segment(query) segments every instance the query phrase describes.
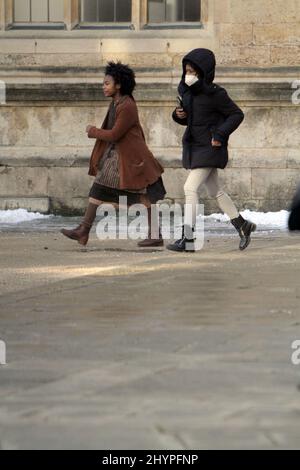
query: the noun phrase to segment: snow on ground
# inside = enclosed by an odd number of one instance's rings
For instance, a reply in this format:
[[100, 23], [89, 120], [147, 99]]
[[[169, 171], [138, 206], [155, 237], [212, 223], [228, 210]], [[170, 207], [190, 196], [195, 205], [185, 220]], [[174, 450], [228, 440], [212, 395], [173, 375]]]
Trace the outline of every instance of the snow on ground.
[[[266, 227], [271, 227], [281, 229], [286, 229], [288, 225], [288, 220], [289, 212], [285, 210], [282, 210], [278, 212], [266, 212], [268, 213], [247, 210], [240, 212], [244, 218], [253, 222], [259, 226], [260, 225]], [[229, 217], [227, 215], [221, 214], [212, 214], [208, 216], [204, 216], [204, 220], [214, 220], [222, 222], [226, 222], [229, 221]]]
[[24, 209], [18, 209], [14, 210], [1, 210], [0, 213], [0, 224], [18, 224], [24, 222], [26, 222], [39, 219], [45, 219], [50, 217], [52, 216], [47, 215], [43, 215], [37, 212], [30, 212]]
[[[266, 212], [268, 213], [246, 210], [241, 213], [244, 218], [250, 220], [260, 226], [266, 228], [288, 229], [287, 228], [289, 212], [285, 210], [282, 210], [278, 212]], [[19, 209], [15, 210], [10, 210], [0, 211], [0, 225], [14, 225], [41, 219], [47, 220], [51, 218], [53, 223], [58, 222], [61, 218], [50, 215], [44, 215], [37, 212], [30, 212], [24, 209]], [[210, 221], [228, 222], [229, 220], [228, 216], [220, 213], [218, 214], [213, 214], [208, 216], [204, 216], [205, 221], [209, 222]]]

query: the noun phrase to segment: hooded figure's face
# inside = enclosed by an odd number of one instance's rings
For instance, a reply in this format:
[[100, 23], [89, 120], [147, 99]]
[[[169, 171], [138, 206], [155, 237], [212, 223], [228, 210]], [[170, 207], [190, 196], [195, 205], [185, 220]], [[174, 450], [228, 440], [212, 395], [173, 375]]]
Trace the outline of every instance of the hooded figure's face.
[[215, 69], [216, 63], [214, 53], [207, 49], [199, 48], [191, 51], [184, 57], [182, 62], [183, 68], [183, 73], [181, 82], [179, 86], [179, 94], [185, 92], [187, 87], [191, 88], [191, 93], [196, 94], [201, 91], [208, 93], [214, 88], [213, 84], [215, 73]]
[[192, 65], [192, 64], [187, 63], [185, 66], [185, 81], [186, 85], [191, 86], [198, 82], [198, 81], [201, 77], [201, 75]]

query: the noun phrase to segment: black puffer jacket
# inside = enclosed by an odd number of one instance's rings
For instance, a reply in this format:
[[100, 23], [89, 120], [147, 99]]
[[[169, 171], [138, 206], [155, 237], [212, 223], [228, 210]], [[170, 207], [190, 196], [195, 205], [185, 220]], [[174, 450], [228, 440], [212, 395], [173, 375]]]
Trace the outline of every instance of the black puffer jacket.
[[[174, 111], [172, 116], [175, 122], [187, 127], [183, 137], [183, 167], [187, 169], [191, 169], [204, 167], [225, 168], [228, 162], [228, 142], [230, 134], [234, 132], [244, 119], [244, 115], [242, 111], [230, 98], [225, 89], [213, 83], [216, 63], [214, 54], [210, 51], [206, 49], [196, 49], [187, 54], [183, 59], [183, 72], [182, 79], [179, 85], [178, 90], [183, 102], [183, 108], [187, 115], [187, 119], [179, 119]], [[202, 76], [197, 83], [190, 87], [185, 84], [185, 67], [186, 63], [190, 63]], [[211, 143], [212, 138], [221, 142], [222, 147], [213, 147]]]

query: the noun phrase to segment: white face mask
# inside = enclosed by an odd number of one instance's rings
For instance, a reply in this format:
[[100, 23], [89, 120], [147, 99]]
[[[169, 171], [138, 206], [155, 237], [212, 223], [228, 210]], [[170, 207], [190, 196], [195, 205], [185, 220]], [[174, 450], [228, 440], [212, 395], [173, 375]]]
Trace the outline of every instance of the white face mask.
[[185, 82], [188, 86], [192, 86], [194, 84], [199, 80], [197, 76], [195, 75], [190, 74], [186, 74], [185, 77]]

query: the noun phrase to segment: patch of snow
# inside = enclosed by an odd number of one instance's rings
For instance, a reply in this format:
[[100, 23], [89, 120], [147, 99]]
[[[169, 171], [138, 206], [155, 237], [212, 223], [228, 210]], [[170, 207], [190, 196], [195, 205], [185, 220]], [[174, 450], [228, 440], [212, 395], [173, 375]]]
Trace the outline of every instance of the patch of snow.
[[[241, 214], [245, 219], [249, 220], [254, 223], [265, 227], [274, 227], [282, 229], [286, 229], [288, 225], [289, 212], [285, 210], [282, 210], [278, 212], [266, 212], [268, 213], [246, 210], [241, 212]], [[215, 220], [221, 222], [227, 222], [230, 220], [228, 216], [224, 214], [219, 213], [217, 214], [212, 214], [208, 216], [204, 216], [204, 220]]]
[[51, 215], [44, 215], [37, 212], [30, 212], [24, 209], [17, 209], [15, 210], [1, 210], [0, 213], [0, 224], [18, 224], [24, 222], [26, 222], [39, 219], [46, 219], [51, 217]]

